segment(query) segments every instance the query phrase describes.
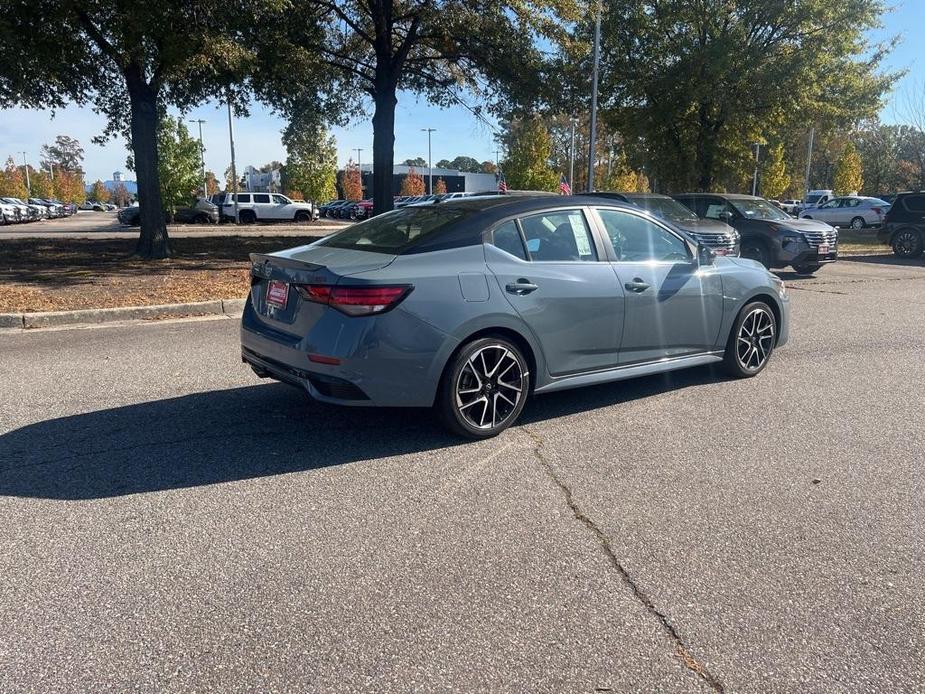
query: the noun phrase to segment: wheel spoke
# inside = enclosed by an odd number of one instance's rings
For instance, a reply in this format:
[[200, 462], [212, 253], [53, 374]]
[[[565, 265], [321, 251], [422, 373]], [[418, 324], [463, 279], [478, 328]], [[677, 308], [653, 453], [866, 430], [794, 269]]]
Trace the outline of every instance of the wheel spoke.
[[460, 412], [461, 412], [476, 404], [484, 402], [488, 402], [486, 397], [482, 396], [471, 401], [463, 405], [458, 408]]

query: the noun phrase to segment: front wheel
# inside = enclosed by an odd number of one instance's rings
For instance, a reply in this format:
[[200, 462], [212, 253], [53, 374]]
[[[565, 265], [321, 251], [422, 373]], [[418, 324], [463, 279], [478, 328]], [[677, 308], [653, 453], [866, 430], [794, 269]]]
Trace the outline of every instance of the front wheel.
[[811, 275], [817, 272], [821, 268], [821, 264], [799, 264], [793, 266], [794, 270], [799, 274], [804, 275]]
[[777, 338], [777, 327], [775, 315], [767, 303], [756, 301], [746, 305], [741, 311], [734, 324], [727, 343], [724, 358], [724, 368], [729, 375], [738, 378], [754, 377], [764, 369], [773, 352]]
[[770, 268], [770, 255], [765, 247], [762, 243], [754, 241], [745, 241], [741, 243], [740, 255], [741, 257], [754, 260], [762, 264], [767, 268]]
[[529, 372], [526, 360], [518, 347], [502, 337], [487, 337], [474, 340], [463, 347], [446, 367], [440, 386], [435, 407], [437, 414], [450, 431], [461, 436], [474, 439], [483, 439], [495, 436], [511, 425], [521, 413], [530, 389]]
[[920, 256], [923, 251], [923, 243], [922, 234], [913, 229], [903, 229], [896, 233], [892, 240], [892, 248], [895, 255], [902, 258], [914, 258]]
[[295, 221], [300, 222], [305, 222], [310, 221], [311, 217], [310, 213], [306, 211], [298, 211], [295, 216]]

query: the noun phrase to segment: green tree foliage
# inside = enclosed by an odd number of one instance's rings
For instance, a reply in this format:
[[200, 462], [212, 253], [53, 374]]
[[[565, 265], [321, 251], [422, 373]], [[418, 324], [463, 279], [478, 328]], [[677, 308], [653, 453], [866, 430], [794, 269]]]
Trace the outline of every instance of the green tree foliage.
[[466, 156], [458, 156], [452, 160], [440, 160], [436, 165], [437, 168], [453, 169], [463, 172], [477, 173], [482, 172], [482, 164], [474, 158]]
[[775, 199], [780, 199], [791, 185], [791, 179], [788, 173], [785, 160], [784, 148], [782, 144], [778, 144], [768, 149], [768, 155], [761, 180], [761, 192], [764, 197]]
[[110, 197], [110, 193], [102, 181], [98, 179], [92, 186], [87, 198], [92, 201], [105, 203], [109, 201]]
[[417, 157], [412, 159], [406, 159], [401, 163], [406, 166], [413, 167], [422, 168], [427, 166], [427, 161], [421, 157]]
[[622, 192], [649, 192], [649, 183], [645, 174], [641, 171], [632, 169], [629, 164], [625, 152], [620, 152], [615, 158], [608, 174], [601, 176], [595, 180], [600, 181], [599, 190]]
[[283, 134], [283, 143], [287, 149], [286, 169], [288, 186], [291, 190], [299, 192], [307, 201], [320, 202], [332, 199], [336, 196], [337, 156], [335, 136], [329, 134], [322, 126], [306, 127], [295, 125], [286, 129]]
[[180, 118], [176, 119], [164, 116], [160, 121], [157, 136], [159, 156], [158, 165], [161, 197], [165, 211], [171, 218], [177, 208], [189, 204], [191, 199], [201, 187], [202, 183], [200, 163], [200, 149], [198, 139], [192, 137], [185, 123]]
[[515, 189], [555, 191], [558, 186], [559, 174], [549, 166], [552, 147], [549, 133], [541, 118], [533, 116], [512, 121], [504, 138], [508, 154], [501, 165], [509, 188]]
[[863, 186], [863, 169], [862, 162], [854, 143], [849, 141], [845, 146], [837, 163], [833, 183], [833, 189], [837, 195], [845, 195], [857, 193]]
[[71, 172], [83, 172], [84, 149], [78, 140], [66, 135], [58, 135], [52, 145], [42, 145], [42, 164], [44, 168], [54, 167], [54, 174], [61, 170]]
[[53, 182], [49, 174], [44, 171], [35, 171], [30, 169], [31, 196], [44, 199], [55, 197]]
[[[705, 0], [694, 3], [684, 0], [633, 0], [607, 4], [603, 25], [602, 72], [602, 118], [625, 137], [628, 146], [646, 153], [647, 169], [654, 171], [662, 188], [709, 190], [719, 185], [740, 186], [747, 178], [750, 143], [761, 137], [778, 140], [813, 123], [820, 131], [845, 128], [876, 113], [896, 75], [882, 73], [880, 66], [888, 47], [867, 45], [865, 35], [877, 25], [885, 6], [878, 0], [792, 0], [783, 3], [764, 0]], [[588, 25], [580, 24], [577, 39], [586, 38]], [[571, 56], [577, 64], [584, 55]]]
[[239, 83], [255, 56], [248, 33], [262, 29], [269, 13], [280, 11], [282, 3], [257, 0], [196, 0], [159, 0], [155, 2], [114, 2], [107, 0], [0, 0], [0, 14], [3, 18], [0, 51], [0, 105], [16, 104], [37, 108], [57, 108], [69, 103], [90, 104], [109, 119], [106, 135], [129, 134], [137, 172], [141, 228], [136, 253], [145, 258], [159, 258], [169, 255], [169, 243], [163, 217], [157, 143], [158, 119], [168, 105], [184, 108], [214, 96], [216, 88]]
[[[331, 83], [337, 94], [367, 94], [372, 101], [374, 210], [379, 214], [392, 208], [395, 111], [400, 90], [419, 93], [432, 103], [443, 105], [458, 103], [469, 93], [503, 99], [520, 85], [537, 85], [542, 61], [536, 37], [561, 37], [564, 21], [578, 18], [577, 0], [519, 0], [515, 2], [480, 0], [324, 0], [292, 0], [289, 16], [299, 17], [299, 21], [282, 20], [284, 35], [268, 36], [263, 40], [276, 61], [287, 69], [277, 71], [277, 82], [285, 91], [292, 82], [318, 84], [316, 68], [318, 61], [333, 69], [337, 78]], [[282, 105], [286, 110], [300, 105], [290, 99]], [[304, 94], [315, 104], [318, 95]], [[271, 95], [280, 89], [265, 89]]]
[[400, 193], [403, 196], [420, 196], [425, 194], [425, 186], [423, 178], [412, 165], [406, 176], [402, 179]]
[[82, 173], [62, 170], [56, 173], [53, 181], [55, 194], [56, 198], [62, 201], [76, 204], [80, 204], [86, 200], [86, 191], [85, 184]]
[[497, 166], [494, 161], [486, 160], [481, 163], [480, 168], [480, 172], [485, 173], [495, 173], [497, 170]]
[[13, 157], [9, 156], [6, 162], [5, 168], [0, 179], [0, 197], [13, 197], [23, 199], [28, 197], [29, 192], [26, 186], [22, 170], [15, 162]]

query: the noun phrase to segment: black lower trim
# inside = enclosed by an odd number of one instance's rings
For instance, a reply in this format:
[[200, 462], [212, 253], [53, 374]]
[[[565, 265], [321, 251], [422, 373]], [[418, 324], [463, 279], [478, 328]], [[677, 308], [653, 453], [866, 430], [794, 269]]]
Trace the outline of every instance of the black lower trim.
[[258, 354], [247, 348], [242, 347], [242, 361], [249, 364], [260, 377], [270, 377], [290, 384], [304, 387], [307, 381], [321, 396], [342, 400], [369, 400], [368, 396], [357, 386], [347, 380], [325, 374], [321, 374], [295, 368], [283, 363]]

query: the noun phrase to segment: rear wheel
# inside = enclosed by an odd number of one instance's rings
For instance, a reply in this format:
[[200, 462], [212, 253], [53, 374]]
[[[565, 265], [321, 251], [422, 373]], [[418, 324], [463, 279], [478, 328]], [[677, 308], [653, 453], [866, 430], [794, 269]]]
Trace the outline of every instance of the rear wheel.
[[732, 376], [739, 378], [748, 378], [756, 375], [764, 369], [773, 352], [777, 338], [777, 326], [774, 314], [770, 307], [764, 302], [757, 301], [748, 304], [742, 309], [734, 324], [728, 340], [724, 356], [724, 369]]
[[205, 214], [198, 214], [194, 219], [194, 223], [204, 225], [210, 223], [210, 218]]
[[244, 210], [239, 213], [239, 219], [242, 224], [254, 224], [257, 220], [256, 213], [251, 210]]
[[923, 251], [923, 243], [922, 234], [916, 230], [912, 229], [902, 229], [893, 236], [892, 243], [893, 253], [898, 257], [905, 258], [914, 258], [920, 256]]
[[799, 264], [793, 266], [794, 270], [799, 274], [804, 275], [811, 275], [817, 272], [821, 268], [821, 264]]
[[767, 268], [770, 268], [770, 254], [764, 244], [758, 241], [752, 240], [742, 241], [740, 253], [741, 257], [756, 260]]
[[865, 220], [859, 216], [852, 219], [850, 223], [850, 227], [854, 230], [860, 230], [864, 229], [866, 225]]
[[481, 439], [495, 436], [511, 425], [521, 413], [530, 389], [528, 365], [519, 348], [511, 342], [501, 337], [486, 337], [474, 340], [463, 347], [446, 367], [440, 386], [435, 407], [441, 420], [454, 433], [468, 438]]

